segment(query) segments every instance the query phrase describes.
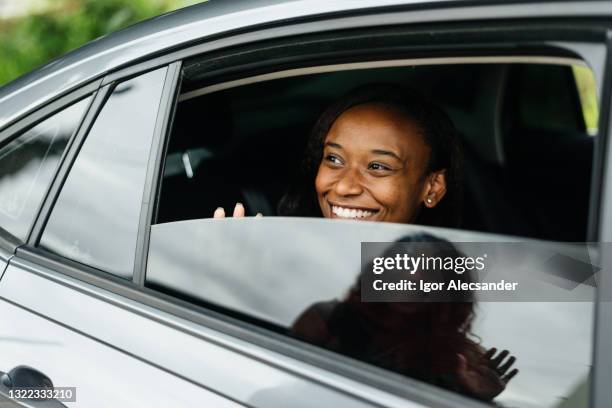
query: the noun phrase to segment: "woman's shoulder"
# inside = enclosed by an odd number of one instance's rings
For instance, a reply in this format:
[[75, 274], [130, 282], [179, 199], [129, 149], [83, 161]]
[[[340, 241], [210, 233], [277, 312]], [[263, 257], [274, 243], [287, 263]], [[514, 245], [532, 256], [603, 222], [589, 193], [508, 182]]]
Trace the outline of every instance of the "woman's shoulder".
[[331, 335], [328, 324], [330, 318], [336, 308], [340, 302], [337, 300], [326, 301], [318, 302], [310, 306], [301, 313], [290, 328], [290, 334], [302, 340], [320, 345], [324, 345], [331, 337]]
[[318, 302], [312, 305], [306, 310], [310, 310], [314, 313], [316, 313], [327, 320], [331, 315], [332, 313], [340, 303], [340, 301], [334, 298], [333, 300]]

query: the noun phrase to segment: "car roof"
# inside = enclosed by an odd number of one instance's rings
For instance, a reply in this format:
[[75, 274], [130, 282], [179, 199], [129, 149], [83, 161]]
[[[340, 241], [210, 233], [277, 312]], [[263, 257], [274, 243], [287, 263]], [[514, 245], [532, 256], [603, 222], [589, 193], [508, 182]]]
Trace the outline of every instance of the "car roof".
[[180, 47], [195, 40], [218, 34], [279, 21], [324, 14], [382, 6], [416, 3], [432, 3], [440, 0], [354, 0], [339, 2], [332, 2], [324, 0], [302, 0], [296, 1], [272, 0], [225, 1], [219, 0], [212, 0], [158, 16], [124, 29], [97, 39], [31, 72], [0, 88], [0, 130], [18, 117], [46, 101], [54, 98], [79, 85], [132, 62], [162, 51]]
[[[355, 0], [335, 1], [323, 0], [256, 0], [232, 1], [212, 0], [156, 17], [93, 41], [0, 88], [0, 131], [23, 115], [81, 85], [138, 60], [143, 60], [156, 54], [180, 48], [199, 40], [222, 33], [235, 32], [249, 27], [268, 26], [273, 23], [325, 15], [342, 15], [376, 9], [383, 10], [391, 6], [407, 5], [412, 10], [425, 9], [436, 6], [472, 5], [476, 2], [465, 0]], [[442, 20], [446, 18], [436, 9], [427, 18]], [[458, 18], [470, 18], [470, 10], [465, 10]], [[586, 8], [576, 8], [575, 14], [585, 13]]]

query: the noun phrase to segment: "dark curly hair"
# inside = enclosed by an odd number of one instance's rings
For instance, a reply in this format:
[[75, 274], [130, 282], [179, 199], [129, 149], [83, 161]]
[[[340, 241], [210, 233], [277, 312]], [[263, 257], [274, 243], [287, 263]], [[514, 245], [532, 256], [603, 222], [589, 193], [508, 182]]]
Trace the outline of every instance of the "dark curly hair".
[[462, 150], [452, 121], [439, 107], [416, 91], [389, 84], [374, 84], [362, 86], [351, 91], [330, 105], [319, 118], [310, 134], [301, 168], [287, 191], [280, 201], [278, 208], [278, 215], [291, 216], [321, 217], [322, 215], [317, 199], [315, 180], [322, 157], [325, 138], [335, 120], [344, 112], [355, 106], [365, 104], [375, 104], [391, 107], [419, 125], [422, 130], [424, 141], [430, 149], [429, 162], [423, 178], [432, 172], [446, 170], [446, 194], [436, 207], [421, 212], [416, 220], [417, 224], [451, 227], [457, 227], [460, 223], [462, 195]]

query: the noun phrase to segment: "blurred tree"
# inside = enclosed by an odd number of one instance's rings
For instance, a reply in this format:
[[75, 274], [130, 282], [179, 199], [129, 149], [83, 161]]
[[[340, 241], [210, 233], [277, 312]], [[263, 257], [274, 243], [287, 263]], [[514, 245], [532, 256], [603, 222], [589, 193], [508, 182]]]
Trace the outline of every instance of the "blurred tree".
[[195, 1], [175, 0], [56, 0], [48, 13], [38, 14], [7, 21], [0, 21], [0, 85], [5, 83], [91, 40], [134, 23], [186, 5]]

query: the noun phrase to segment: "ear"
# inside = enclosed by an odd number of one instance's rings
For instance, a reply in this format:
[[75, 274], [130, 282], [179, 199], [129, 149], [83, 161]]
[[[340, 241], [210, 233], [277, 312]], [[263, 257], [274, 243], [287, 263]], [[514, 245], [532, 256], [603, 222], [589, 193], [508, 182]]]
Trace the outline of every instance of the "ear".
[[427, 176], [424, 187], [423, 201], [425, 206], [429, 208], [435, 207], [442, 199], [446, 193], [447, 189], [446, 178], [446, 170], [439, 170], [431, 173]]

